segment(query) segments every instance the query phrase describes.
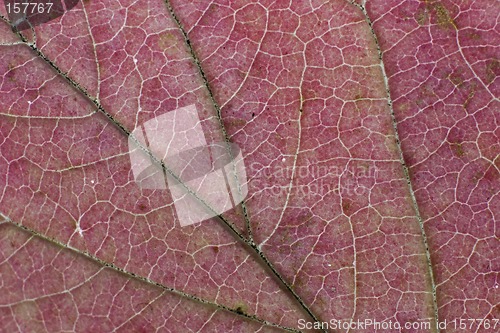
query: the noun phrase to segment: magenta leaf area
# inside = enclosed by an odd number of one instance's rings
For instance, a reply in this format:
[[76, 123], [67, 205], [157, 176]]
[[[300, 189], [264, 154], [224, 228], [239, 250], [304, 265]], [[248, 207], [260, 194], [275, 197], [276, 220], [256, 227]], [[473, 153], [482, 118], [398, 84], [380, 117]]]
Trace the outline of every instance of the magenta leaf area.
[[[13, 28], [5, 7], [0, 9], [0, 332], [415, 332], [497, 332], [500, 328], [500, 157], [500, 2], [487, 0], [467, 1], [337, 1], [103, 1], [82, 1], [59, 16], [20, 31]], [[189, 108], [197, 113], [206, 144], [226, 142], [236, 145], [244, 163], [245, 191], [228, 210], [226, 205], [201, 223], [181, 223], [171, 187], [142, 186], [135, 180], [128, 140], [165, 113]], [[161, 161], [161, 152], [148, 140], [145, 155]], [[179, 161], [181, 171], [198, 177], [199, 170], [186, 170]], [[167, 169], [160, 163], [159, 176]]]

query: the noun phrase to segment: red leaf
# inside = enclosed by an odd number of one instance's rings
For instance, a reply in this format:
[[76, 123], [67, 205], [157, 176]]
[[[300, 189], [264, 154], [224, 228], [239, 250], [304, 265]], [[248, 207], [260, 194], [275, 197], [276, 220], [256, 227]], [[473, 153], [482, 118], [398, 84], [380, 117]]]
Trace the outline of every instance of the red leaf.
[[[366, 2], [201, 1], [81, 2], [61, 16], [23, 32], [13, 32], [4, 11], [0, 29], [0, 283], [0, 331], [41, 332], [78, 331], [82, 332], [133, 331], [267, 332], [282, 331], [381, 332], [438, 332], [492, 332], [499, 328], [499, 216], [500, 208], [499, 55], [498, 2], [374, 1]], [[242, 149], [249, 192], [243, 203], [217, 217], [182, 228], [171, 190], [140, 187], [135, 181], [129, 154], [129, 134], [162, 114], [192, 105], [196, 108], [207, 143], [231, 141]], [[163, 160], [147, 141], [151, 159]]]

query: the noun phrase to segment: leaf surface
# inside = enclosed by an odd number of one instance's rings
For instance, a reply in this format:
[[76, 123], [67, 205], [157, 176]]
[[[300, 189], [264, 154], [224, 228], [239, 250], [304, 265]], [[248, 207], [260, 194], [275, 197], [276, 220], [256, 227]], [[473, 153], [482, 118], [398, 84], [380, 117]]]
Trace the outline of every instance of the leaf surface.
[[[399, 323], [431, 323], [431, 329], [422, 326], [414, 332], [437, 332], [436, 320], [499, 319], [499, 176], [499, 5], [488, 1], [465, 2], [373, 1], [362, 2], [234, 1], [147, 1], [135, 2], [82, 2], [59, 18], [16, 35], [5, 21], [0, 22], [0, 185], [0, 278], [2, 331], [141, 331], [250, 332], [307, 331], [304, 323], [354, 320]], [[196, 106], [207, 142], [232, 141], [242, 148], [250, 192], [242, 204], [216, 218], [181, 228], [169, 190], [142, 189], [134, 180], [129, 157], [128, 134], [148, 120], [190, 104]], [[319, 331], [344, 332], [410, 332], [404, 328], [360, 327], [334, 329], [331, 325]], [[469, 331], [490, 332], [491, 328], [475, 325]], [[462, 332], [450, 324], [440, 332]]]

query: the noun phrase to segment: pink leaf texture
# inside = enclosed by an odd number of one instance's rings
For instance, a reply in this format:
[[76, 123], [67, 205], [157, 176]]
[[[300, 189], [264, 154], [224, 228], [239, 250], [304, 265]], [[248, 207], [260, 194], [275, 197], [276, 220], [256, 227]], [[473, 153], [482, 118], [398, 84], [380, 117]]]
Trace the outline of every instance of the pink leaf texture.
[[[500, 1], [437, 1], [391, 0], [325, 1], [224, 1], [117, 1], [81, 1], [64, 15], [22, 31], [12, 30], [5, 7], [0, 10], [0, 332], [300, 332], [497, 332], [500, 328], [500, 169]], [[232, 142], [242, 149], [249, 195], [232, 209], [197, 224], [182, 226], [169, 189], [143, 188], [136, 183], [129, 156], [129, 135], [147, 121], [188, 106], [195, 107], [207, 142]], [[145, 150], [154, 159], [157, 153]]]

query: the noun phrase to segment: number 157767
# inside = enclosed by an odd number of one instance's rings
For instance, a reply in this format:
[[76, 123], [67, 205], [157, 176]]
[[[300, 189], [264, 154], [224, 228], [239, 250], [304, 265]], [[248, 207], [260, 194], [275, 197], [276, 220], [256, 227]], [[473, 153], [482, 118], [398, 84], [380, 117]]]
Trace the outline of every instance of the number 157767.
[[49, 2], [45, 3], [34, 3], [25, 2], [21, 3], [6, 3], [6, 9], [9, 14], [12, 13], [19, 14], [17, 13], [31, 14], [40, 13], [38, 14], [46, 13], [50, 13], [53, 3]]

